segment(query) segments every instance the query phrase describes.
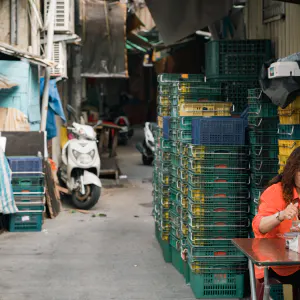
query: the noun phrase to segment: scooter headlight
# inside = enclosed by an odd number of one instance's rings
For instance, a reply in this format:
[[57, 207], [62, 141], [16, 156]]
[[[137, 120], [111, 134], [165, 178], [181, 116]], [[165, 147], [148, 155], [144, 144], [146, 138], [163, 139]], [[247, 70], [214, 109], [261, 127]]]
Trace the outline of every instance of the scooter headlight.
[[74, 150], [72, 150], [72, 152], [75, 158], [76, 158], [77, 160], [80, 155], [80, 153], [78, 151]]
[[88, 153], [91, 157], [93, 160], [95, 156], [95, 150], [93, 150]]

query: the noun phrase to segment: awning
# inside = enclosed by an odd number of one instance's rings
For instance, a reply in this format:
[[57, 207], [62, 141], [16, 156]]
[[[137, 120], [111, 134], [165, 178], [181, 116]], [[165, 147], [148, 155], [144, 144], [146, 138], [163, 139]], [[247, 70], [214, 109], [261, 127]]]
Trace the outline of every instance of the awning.
[[10, 81], [9, 80], [9, 79], [2, 75], [0, 75], [0, 90], [3, 89], [9, 89], [18, 85], [19, 84], [14, 83]]
[[31, 63], [43, 66], [44, 67], [54, 67], [57, 65], [56, 63], [49, 60], [43, 58], [43, 57], [26, 52], [5, 43], [0, 42], [0, 52], [7, 55], [16, 57], [20, 59], [25, 59], [29, 61]]
[[212, 24], [228, 15], [229, 11], [232, 9], [234, 1], [232, 0], [162, 0], [145, 0], [150, 12], [165, 44], [168, 45], [172, 44]]

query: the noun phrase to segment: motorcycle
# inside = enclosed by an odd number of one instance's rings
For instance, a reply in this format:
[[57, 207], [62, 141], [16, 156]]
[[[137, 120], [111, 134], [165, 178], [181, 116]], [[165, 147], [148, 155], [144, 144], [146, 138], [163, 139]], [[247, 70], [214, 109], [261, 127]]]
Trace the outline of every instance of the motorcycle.
[[144, 165], [152, 165], [154, 158], [155, 149], [154, 138], [154, 131], [157, 127], [157, 123], [147, 122], [145, 123], [144, 132], [144, 139], [143, 143], [138, 143], [136, 146], [137, 150], [142, 154], [142, 160]]
[[[68, 127], [69, 134], [74, 135], [65, 145], [62, 150], [62, 160], [63, 164], [59, 171], [59, 178], [66, 186], [72, 195], [72, 203], [76, 208], [83, 209], [90, 209], [97, 203], [100, 197], [102, 185], [99, 178], [101, 161], [98, 151], [96, 135], [93, 127], [75, 122], [73, 122], [72, 127]], [[67, 110], [75, 115], [74, 109], [70, 106], [68, 106]], [[99, 121], [96, 126], [100, 125], [102, 121]], [[75, 119], [77, 121], [76, 116]]]
[[127, 144], [129, 140], [133, 135], [134, 132], [132, 128], [130, 128], [130, 124], [128, 119], [127, 117], [122, 115], [123, 116], [118, 116], [114, 121], [115, 124], [121, 127], [120, 131], [119, 132], [118, 140], [119, 144], [123, 145], [127, 145]]

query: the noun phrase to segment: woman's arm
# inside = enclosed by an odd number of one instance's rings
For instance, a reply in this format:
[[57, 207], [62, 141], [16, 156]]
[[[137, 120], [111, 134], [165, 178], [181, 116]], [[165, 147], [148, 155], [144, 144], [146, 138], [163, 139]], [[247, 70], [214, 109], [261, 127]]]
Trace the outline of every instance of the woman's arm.
[[271, 216], [266, 216], [262, 218], [259, 224], [259, 231], [263, 234], [265, 234], [272, 230], [279, 225], [282, 221], [287, 220], [292, 220], [297, 214], [298, 216], [298, 203], [294, 204], [289, 204], [286, 209], [275, 214], [269, 215]]

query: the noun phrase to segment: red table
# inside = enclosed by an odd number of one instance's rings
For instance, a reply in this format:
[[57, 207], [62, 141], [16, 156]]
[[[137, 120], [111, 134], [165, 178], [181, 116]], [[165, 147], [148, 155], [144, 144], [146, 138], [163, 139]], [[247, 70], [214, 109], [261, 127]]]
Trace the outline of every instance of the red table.
[[286, 244], [285, 239], [248, 239], [233, 239], [232, 241], [235, 246], [248, 257], [249, 263], [249, 268], [251, 288], [252, 300], [256, 300], [255, 276], [254, 271], [254, 264], [258, 266], [264, 267], [264, 299], [269, 300], [270, 287], [269, 283], [268, 268], [272, 266], [287, 266], [300, 265], [300, 254], [296, 252], [286, 249]]

